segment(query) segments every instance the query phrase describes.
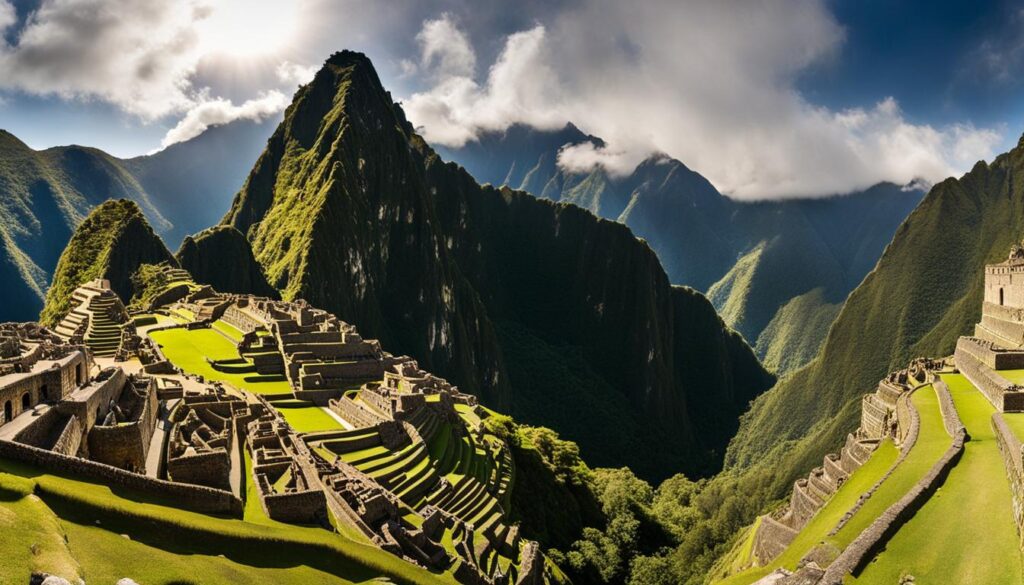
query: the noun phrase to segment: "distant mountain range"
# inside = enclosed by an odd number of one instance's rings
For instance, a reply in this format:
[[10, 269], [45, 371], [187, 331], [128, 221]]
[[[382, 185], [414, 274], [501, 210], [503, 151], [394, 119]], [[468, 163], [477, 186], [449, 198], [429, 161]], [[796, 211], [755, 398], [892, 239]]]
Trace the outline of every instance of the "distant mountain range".
[[258, 123], [243, 121], [212, 128], [195, 139], [175, 145], [153, 155], [121, 160], [97, 149], [78, 146], [56, 147], [37, 152], [9, 133], [0, 130], [0, 276], [5, 284], [5, 303], [0, 304], [0, 321], [35, 319], [43, 307], [43, 301], [61, 253], [75, 228], [93, 208], [108, 199], [128, 199], [137, 202], [155, 231], [171, 246], [177, 247], [184, 237], [218, 223], [263, 147], [277, 120]]
[[602, 217], [624, 223], [656, 251], [671, 281], [705, 291], [728, 324], [744, 335], [767, 366], [784, 374], [809, 361], [816, 353], [845, 298], [870, 271], [902, 221], [923, 197], [923, 190], [883, 183], [861, 192], [841, 196], [775, 201], [739, 202], [720, 194], [708, 180], [678, 161], [661, 155], [644, 161], [627, 177], [613, 177], [598, 167], [587, 173], [567, 173], [557, 166], [557, 153], [565, 144], [603, 143], [570, 124], [558, 131], [542, 131], [515, 125], [505, 132], [487, 134], [459, 149], [437, 148], [442, 157], [460, 163], [481, 182], [514, 187], [551, 200], [576, 204]]

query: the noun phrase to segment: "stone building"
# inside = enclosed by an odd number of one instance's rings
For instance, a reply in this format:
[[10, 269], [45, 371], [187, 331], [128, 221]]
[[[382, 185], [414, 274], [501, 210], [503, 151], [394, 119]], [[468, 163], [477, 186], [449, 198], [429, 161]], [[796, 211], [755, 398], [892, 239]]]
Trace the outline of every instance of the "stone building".
[[993, 404], [999, 411], [1024, 411], [1024, 387], [1009, 381], [998, 372], [1002, 370], [1024, 369], [1024, 247], [1018, 244], [1013, 246], [1006, 261], [986, 266], [984, 272], [984, 296], [981, 320], [976, 324], [973, 336], [964, 336], [958, 340], [955, 357], [957, 367]]

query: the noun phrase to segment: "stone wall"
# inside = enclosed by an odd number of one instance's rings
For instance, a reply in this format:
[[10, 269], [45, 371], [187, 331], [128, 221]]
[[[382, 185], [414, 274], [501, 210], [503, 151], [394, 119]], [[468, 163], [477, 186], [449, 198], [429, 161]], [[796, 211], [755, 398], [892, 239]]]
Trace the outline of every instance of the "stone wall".
[[[89, 455], [91, 459], [128, 470], [144, 473], [146, 466], [146, 460], [158, 414], [157, 390], [151, 378], [139, 391], [143, 393], [137, 418], [128, 422], [121, 422], [108, 426], [97, 424], [90, 429], [87, 436]], [[123, 387], [123, 392], [134, 392], [133, 382], [129, 382]]]
[[[1003, 457], [1004, 464], [1011, 489], [1013, 506], [1013, 513], [1019, 537], [1024, 537], [1024, 464], [1021, 441], [1007, 424], [1002, 414], [997, 412], [992, 415], [992, 425], [995, 432], [997, 444]], [[1020, 543], [1024, 547], [1024, 538]]]
[[1024, 351], [1015, 349], [1006, 349], [991, 340], [974, 337], [962, 336], [958, 341], [957, 348], [968, 352], [991, 369], [997, 370], [1016, 369], [1024, 369]]
[[32, 372], [10, 374], [10, 381], [0, 387], [0, 406], [5, 410], [0, 410], [0, 425], [8, 421], [2, 418], [4, 411], [9, 407], [13, 418], [28, 408], [32, 408], [42, 402], [57, 401], [72, 393], [79, 384], [86, 382], [90, 363], [87, 355], [81, 351], [75, 351], [55, 361], [58, 367], [41, 367], [37, 364]]
[[752, 552], [761, 564], [766, 564], [783, 552], [797, 535], [799, 531], [785, 525], [769, 515], [762, 517], [754, 538]]
[[121, 487], [173, 501], [176, 507], [203, 513], [223, 514], [241, 518], [244, 505], [242, 501], [228, 492], [194, 485], [174, 483], [145, 476], [100, 463], [49, 451], [13, 442], [0, 440], [0, 456], [35, 466], [52, 473], [72, 476], [78, 479], [95, 480], [113, 488]]
[[55, 407], [63, 413], [76, 416], [87, 431], [104, 418], [109, 410], [110, 402], [116, 400], [127, 382], [127, 375], [119, 368], [111, 368], [104, 371], [88, 384], [78, 389]]
[[342, 397], [341, 399], [329, 401], [329, 406], [331, 410], [356, 427], [365, 427], [374, 426], [387, 420], [379, 414], [356, 402], [347, 397]]
[[883, 513], [851, 543], [844, 550], [827, 568], [818, 585], [841, 585], [846, 576], [859, 570], [879, 552], [884, 545], [916, 512], [938, 488], [962, 455], [967, 436], [947, 387], [940, 382], [934, 387], [938, 396], [945, 427], [954, 430], [950, 447], [919, 481], [903, 496]]
[[957, 368], [999, 411], [1019, 411], [1024, 409], [1024, 388], [1011, 383], [978, 359], [970, 349], [975, 345], [967, 338], [961, 338], [957, 346], [955, 357]]

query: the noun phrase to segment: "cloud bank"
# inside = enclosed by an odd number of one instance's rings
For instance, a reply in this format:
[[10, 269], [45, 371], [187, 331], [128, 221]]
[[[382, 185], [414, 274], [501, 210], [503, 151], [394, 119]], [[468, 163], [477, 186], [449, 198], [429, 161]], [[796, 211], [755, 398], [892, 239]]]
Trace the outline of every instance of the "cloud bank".
[[822, 0], [758, 0], [751, 2], [708, 0], [650, 0], [640, 3], [594, 0], [555, 14], [546, 22], [507, 36], [502, 50], [479, 82], [471, 66], [477, 59], [466, 52], [465, 35], [448, 15], [425, 21], [421, 35], [432, 43], [421, 43], [421, 74], [430, 79], [427, 89], [413, 94], [405, 103], [406, 111], [428, 140], [456, 148], [488, 131], [501, 131], [516, 123], [555, 129], [569, 120], [608, 142], [603, 150], [586, 145], [562, 151], [559, 162], [568, 170], [584, 170], [598, 164], [617, 174], [628, 172], [643, 158], [652, 153], [668, 153], [708, 177], [724, 193], [743, 199], [813, 196], [853, 191], [884, 180], [905, 184], [919, 178], [936, 181], [969, 168], [976, 160], [991, 157], [1002, 136], [999, 131], [962, 124], [937, 127], [909, 122], [894, 99], [882, 96], [877, 103], [836, 111], [813, 104], [797, 90], [800, 74], [825, 65], [840, 52], [845, 34]]
[[[0, 90], [21, 92], [25, 94], [107, 102], [148, 123], [173, 115], [185, 115], [163, 140], [164, 146], [195, 136], [211, 124], [225, 123], [238, 118], [253, 119], [273, 113], [267, 108], [283, 109], [288, 103], [279, 92], [271, 92], [237, 106], [223, 97], [211, 97], [209, 88], [196, 86], [193, 80], [209, 49], [197, 27], [214, 14], [218, 4], [208, 0], [43, 0], [30, 15], [12, 43], [0, 40]], [[8, 28], [16, 21], [13, 7], [7, 0], [0, 0], [0, 32]]]

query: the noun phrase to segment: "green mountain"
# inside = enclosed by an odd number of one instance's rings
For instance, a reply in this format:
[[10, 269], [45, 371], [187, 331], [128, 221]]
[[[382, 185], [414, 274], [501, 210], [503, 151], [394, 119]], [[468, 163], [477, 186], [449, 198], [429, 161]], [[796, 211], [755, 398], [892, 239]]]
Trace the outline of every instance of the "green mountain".
[[720, 455], [749, 401], [774, 382], [740, 336], [727, 329], [704, 296], [692, 290], [671, 286], [654, 253], [622, 224], [600, 220], [581, 208], [537, 199], [523, 192], [480, 186], [457, 165], [446, 163], [415, 133], [363, 55], [344, 51], [333, 56], [310, 84], [300, 89], [223, 222], [245, 233], [269, 281], [286, 298], [304, 298], [356, 325], [365, 334], [417, 358], [420, 363], [524, 422], [552, 427], [580, 445], [585, 460], [599, 466], [628, 464], [646, 478], [661, 478], [680, 468], [701, 475], [717, 469]]
[[0, 275], [5, 283], [5, 302], [0, 309], [0, 321], [33, 321], [41, 309], [58, 260], [75, 228], [93, 208], [108, 199], [130, 199], [138, 204], [156, 231], [175, 246], [186, 234], [197, 232], [217, 222], [257, 157], [271, 129], [269, 121], [259, 124], [243, 121], [211, 129], [195, 139], [172, 146], [154, 155], [122, 161], [94, 148], [71, 146], [35, 151], [7, 132], [0, 131]]
[[952, 354], [957, 337], [971, 332], [980, 315], [982, 292], [982, 266], [1003, 259], [1006, 250], [1024, 234], [1024, 189], [1017, 177], [1024, 177], [1024, 143], [989, 164], [981, 162], [960, 179], [950, 178], [934, 186], [916, 210], [903, 223], [877, 265], [846, 302], [816, 359], [753, 404], [751, 412], [745, 416], [741, 431], [730, 446], [728, 459], [730, 467], [747, 468], [783, 449], [795, 456], [787, 457], [786, 465], [796, 468], [838, 442], [838, 438], [855, 427], [860, 395], [870, 390], [883, 375], [918, 356], [940, 356]]
[[196, 280], [213, 286], [218, 291], [232, 293], [248, 293], [276, 298], [277, 293], [267, 282], [260, 265], [256, 262], [249, 244], [242, 233], [229, 226], [214, 226], [195, 235], [186, 237], [175, 256], [180, 266], [192, 274]]
[[[490, 133], [458, 150], [441, 149], [483, 182], [516, 187], [545, 198], [579, 205], [602, 217], [623, 223], [654, 248], [672, 283], [691, 286], [706, 293], [727, 322], [756, 346], [759, 356], [780, 373], [789, 372], [810, 360], [820, 346], [810, 346], [807, 340], [823, 340], [831, 321], [820, 318], [789, 325], [782, 322], [794, 314], [782, 310], [793, 300], [818, 289], [824, 306], [838, 307], [874, 265], [899, 224], [922, 198], [924, 192], [884, 183], [850, 195], [785, 201], [737, 202], [722, 195], [705, 178], [674, 159], [659, 155], [642, 162], [628, 177], [612, 177], [599, 169], [573, 175], [558, 168], [555, 160], [559, 149], [566, 144], [602, 143], [570, 125], [558, 132], [543, 132], [516, 125], [503, 133]], [[794, 348], [799, 351], [782, 359], [769, 359], [769, 348]]]
[[95, 279], [105, 279], [110, 281], [112, 289], [123, 299], [131, 299], [133, 295], [132, 277], [141, 264], [177, 263], [149, 224], [139, 206], [133, 201], [123, 199], [107, 201], [96, 207], [77, 228], [57, 264], [52, 284], [46, 296], [46, 303], [39, 319], [41, 323], [52, 325], [59, 321], [71, 308], [71, 295], [78, 286]]

